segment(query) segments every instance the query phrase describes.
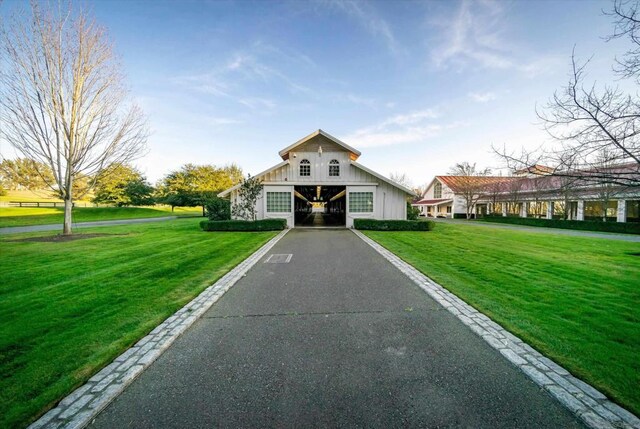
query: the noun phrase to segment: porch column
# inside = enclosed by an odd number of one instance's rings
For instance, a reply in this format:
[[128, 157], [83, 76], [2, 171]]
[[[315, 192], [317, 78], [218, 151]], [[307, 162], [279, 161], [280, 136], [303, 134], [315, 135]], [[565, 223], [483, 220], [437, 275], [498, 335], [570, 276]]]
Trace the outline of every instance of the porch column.
[[502, 207], [502, 215], [503, 217], [507, 217], [508, 214], [507, 209], [507, 202], [503, 202]]
[[521, 207], [520, 213], [520, 217], [525, 218], [527, 217], [528, 209], [528, 202], [522, 202]]
[[578, 200], [577, 203], [577, 215], [576, 220], [583, 221], [584, 221], [584, 200]]
[[617, 203], [617, 222], [626, 222], [626, 200], [618, 200]]
[[554, 209], [554, 201], [548, 201], [547, 204], [546, 219], [553, 219]]

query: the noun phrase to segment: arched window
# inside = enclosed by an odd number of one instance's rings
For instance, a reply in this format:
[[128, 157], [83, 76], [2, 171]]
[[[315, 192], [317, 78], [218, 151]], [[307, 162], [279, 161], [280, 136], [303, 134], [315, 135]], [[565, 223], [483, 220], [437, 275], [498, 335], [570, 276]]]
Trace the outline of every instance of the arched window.
[[434, 185], [434, 197], [435, 199], [439, 199], [442, 198], [442, 185], [440, 182], [436, 182]]
[[310, 176], [311, 170], [311, 166], [310, 161], [306, 159], [302, 159], [300, 162], [299, 169], [299, 175], [302, 176]]
[[329, 162], [329, 176], [332, 177], [336, 177], [340, 176], [340, 168], [339, 161], [335, 159], [334, 159]]

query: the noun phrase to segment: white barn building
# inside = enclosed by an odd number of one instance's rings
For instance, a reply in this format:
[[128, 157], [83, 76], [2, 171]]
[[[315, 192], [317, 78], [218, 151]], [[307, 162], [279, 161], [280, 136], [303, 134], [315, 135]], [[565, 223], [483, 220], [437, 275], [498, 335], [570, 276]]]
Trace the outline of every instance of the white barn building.
[[[640, 222], [640, 191], [635, 187], [625, 187], [610, 185], [575, 185], [571, 188], [563, 188], [563, 180], [561, 176], [554, 176], [547, 173], [551, 168], [537, 165], [515, 172], [513, 176], [500, 177], [468, 176], [436, 176], [430, 183], [419, 201], [414, 202], [413, 206], [418, 208], [425, 217], [466, 218], [466, 201], [463, 196], [465, 188], [472, 184], [477, 187], [477, 200], [472, 210], [473, 217], [481, 217], [489, 214], [505, 216], [567, 219], [574, 220], [601, 220], [605, 218], [610, 221], [625, 222]], [[640, 174], [637, 165], [624, 165], [616, 167], [616, 171], [624, 172], [627, 176]], [[526, 172], [534, 168], [538, 170], [533, 175]]]
[[[386, 219], [406, 219], [406, 202], [415, 195], [413, 191], [356, 162], [361, 152], [321, 130], [320, 129], [278, 152], [283, 161], [255, 176], [262, 180], [263, 190], [256, 204], [257, 219], [282, 218], [286, 219], [289, 227], [304, 225], [316, 226], [331, 225], [353, 226], [353, 220], [357, 218]], [[239, 184], [220, 193], [220, 197], [230, 198], [232, 204], [237, 203]]]

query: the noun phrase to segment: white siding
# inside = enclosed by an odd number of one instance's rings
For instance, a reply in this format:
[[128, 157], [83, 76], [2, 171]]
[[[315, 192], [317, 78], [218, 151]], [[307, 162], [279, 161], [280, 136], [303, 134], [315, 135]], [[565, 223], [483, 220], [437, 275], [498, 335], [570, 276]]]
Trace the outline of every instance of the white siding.
[[450, 199], [454, 198], [454, 194], [452, 190], [447, 186], [441, 182], [436, 178], [427, 189], [422, 199], [435, 199], [434, 192], [434, 187], [436, 183], [442, 183], [442, 194], [441, 199]]
[[[387, 219], [401, 220], [406, 218], [406, 203], [408, 195], [403, 191], [392, 185], [380, 180], [366, 172], [351, 165], [353, 175], [352, 177], [360, 179], [353, 182], [360, 181], [364, 183], [378, 182], [378, 186], [365, 186], [353, 185], [347, 186], [347, 204], [346, 227], [353, 227], [353, 219], [358, 218]], [[349, 192], [374, 192], [374, 213], [351, 213], [348, 211], [349, 203]]]
[[[270, 218], [275, 218], [286, 219], [288, 227], [290, 228], [294, 227], [294, 215], [293, 211], [294, 203], [294, 187], [290, 185], [269, 185], [265, 184], [263, 188], [262, 195], [263, 195], [261, 203], [259, 201], [258, 206], [262, 208], [262, 217], [259, 217], [259, 219]], [[286, 213], [281, 213], [267, 212], [266, 205], [267, 201], [266, 194], [268, 192], [289, 192], [291, 195], [291, 211]]]
[[[289, 163], [265, 174], [261, 177], [264, 186], [262, 194], [257, 203], [257, 218], [285, 218], [290, 228], [294, 226], [294, 186], [301, 184], [346, 186], [347, 196], [346, 226], [351, 228], [354, 218], [365, 217], [380, 219], [406, 219], [406, 202], [408, 195], [400, 189], [351, 164], [350, 153], [321, 135], [289, 152]], [[290, 192], [292, 200], [292, 213], [266, 213], [266, 192]], [[374, 211], [370, 213], [349, 213], [349, 191], [354, 192], [372, 192], [374, 200]], [[300, 160], [307, 159], [311, 164], [311, 176], [299, 176], [299, 170]], [[329, 162], [335, 159], [339, 161], [341, 175], [333, 177], [329, 176]], [[236, 202], [239, 194], [236, 190], [230, 193], [232, 203]], [[322, 145], [322, 153], [317, 152]]]
[[[377, 214], [381, 213], [379, 208], [381, 203], [376, 191], [377, 186], [359, 186], [346, 186], [346, 206], [347, 210], [346, 215], [346, 226], [349, 228], [353, 226], [353, 220], [357, 218], [362, 218], [377, 219]], [[349, 210], [349, 205], [350, 197], [352, 192], [369, 192], [373, 193], [373, 203], [374, 205], [373, 212], [365, 212], [351, 213]]]

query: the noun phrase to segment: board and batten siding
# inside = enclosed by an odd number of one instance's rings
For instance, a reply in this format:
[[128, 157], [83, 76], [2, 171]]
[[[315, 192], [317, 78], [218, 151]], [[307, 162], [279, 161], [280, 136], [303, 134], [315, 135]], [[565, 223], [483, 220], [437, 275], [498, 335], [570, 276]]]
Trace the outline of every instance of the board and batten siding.
[[[266, 182], [263, 187], [262, 196], [263, 196], [261, 205], [259, 201], [258, 206], [262, 206], [263, 219], [270, 218], [286, 219], [288, 227], [294, 227], [294, 189], [294, 185], [268, 185]], [[267, 192], [286, 192], [290, 194], [290, 212], [267, 212]]]
[[[295, 151], [295, 158], [291, 157], [288, 164], [269, 172], [262, 177], [264, 184], [273, 183], [291, 182], [296, 184], [327, 185], [333, 185], [337, 186], [344, 185], [348, 183], [364, 183], [375, 184], [379, 182], [379, 179], [352, 165], [349, 158], [349, 154], [345, 152], [335, 152], [318, 154], [318, 152], [301, 152]], [[305, 159], [310, 162], [311, 171], [310, 176], [300, 176], [300, 162]], [[339, 161], [340, 174], [337, 176], [329, 176], [329, 163], [333, 160]]]
[[[294, 227], [295, 217], [294, 208], [295, 186], [307, 185], [332, 186], [345, 186], [346, 194], [346, 227], [352, 227], [354, 218], [394, 219], [406, 219], [406, 203], [408, 196], [406, 192], [353, 164], [352, 159], [358, 158], [354, 154], [322, 135], [318, 135], [311, 140], [299, 145], [286, 153], [287, 161], [282, 165], [274, 168], [259, 176], [263, 184], [263, 190], [256, 205], [257, 218], [285, 218], [289, 227]], [[267, 212], [267, 192], [289, 192], [291, 200], [291, 211], [279, 213], [275, 212]], [[371, 192], [373, 197], [373, 211], [351, 213], [349, 209], [349, 197], [351, 192]], [[310, 176], [300, 176], [300, 165], [302, 160], [308, 160], [310, 167]], [[339, 169], [339, 176], [329, 176], [330, 163], [334, 160], [338, 161]], [[238, 203], [238, 190], [233, 190], [230, 195], [232, 203]]]

